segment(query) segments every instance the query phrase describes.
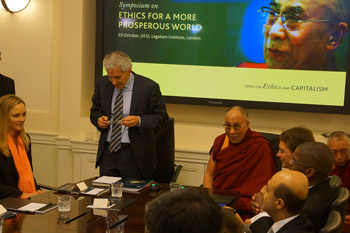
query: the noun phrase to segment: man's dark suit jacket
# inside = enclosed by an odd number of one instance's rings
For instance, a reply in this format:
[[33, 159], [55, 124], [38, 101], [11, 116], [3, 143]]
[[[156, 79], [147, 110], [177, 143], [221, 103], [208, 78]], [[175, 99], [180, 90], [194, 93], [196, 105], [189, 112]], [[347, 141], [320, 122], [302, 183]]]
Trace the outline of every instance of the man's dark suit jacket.
[[[163, 102], [159, 86], [157, 83], [145, 77], [134, 73], [134, 82], [130, 110], [130, 115], [140, 116], [142, 126], [129, 128], [129, 137], [132, 151], [135, 157], [137, 165], [141, 172], [146, 177], [151, 177], [155, 171], [157, 164], [157, 160], [155, 146], [155, 137], [154, 130], [158, 129], [165, 124], [168, 119], [168, 116], [164, 102]], [[97, 168], [99, 165], [105, 143], [108, 133], [109, 127], [102, 129], [98, 126], [98, 118], [102, 116], [107, 116], [110, 120], [111, 114], [111, 106], [114, 88], [106, 75], [97, 79], [94, 93], [92, 100], [93, 105], [90, 111], [90, 119], [93, 125], [97, 127], [101, 132], [98, 149], [96, 163]]]
[[[301, 214], [286, 224], [275, 233], [310, 233], [314, 232], [312, 225], [306, 217], [302, 214]], [[273, 220], [269, 217], [263, 217], [252, 223], [250, 227], [252, 233], [266, 233], [270, 228], [273, 224]]]
[[[0, 154], [0, 199], [2, 199], [8, 197], [17, 197], [21, 196], [23, 192], [18, 189], [18, 181], [19, 177], [12, 155], [11, 157], [7, 157], [1, 153]], [[27, 154], [30, 165], [32, 166], [31, 145]], [[39, 188], [36, 183], [35, 179], [34, 179], [36, 187], [36, 190], [40, 189]]]
[[15, 94], [15, 85], [14, 80], [1, 74], [0, 75], [0, 97], [7, 94]]
[[332, 203], [336, 199], [337, 192], [335, 189], [330, 187], [329, 180], [324, 180], [326, 181], [321, 182], [314, 186], [309, 189], [308, 196], [304, 208], [304, 214], [310, 221], [314, 225], [315, 232], [319, 232], [321, 228], [325, 225], [329, 214], [329, 210]]

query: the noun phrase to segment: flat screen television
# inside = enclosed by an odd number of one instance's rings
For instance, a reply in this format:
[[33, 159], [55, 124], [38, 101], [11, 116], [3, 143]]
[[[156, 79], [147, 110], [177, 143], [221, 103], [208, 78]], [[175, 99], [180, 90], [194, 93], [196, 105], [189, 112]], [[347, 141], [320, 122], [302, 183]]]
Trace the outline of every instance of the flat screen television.
[[[169, 103], [216, 106], [229, 106], [240, 105], [248, 108], [344, 114], [350, 114], [350, 85], [349, 32], [346, 32], [346, 23], [339, 25], [343, 20], [340, 12], [336, 18], [328, 8], [322, 8], [324, 15], [308, 16], [302, 4], [280, 5], [278, 0], [105, 0], [96, 0], [97, 17], [96, 38], [96, 78], [104, 74], [102, 61], [105, 54], [115, 50], [120, 50], [128, 54], [133, 61], [133, 71], [159, 82], [165, 101]], [[327, 37], [334, 39], [325, 46]], [[329, 37], [331, 27], [335, 35]]]

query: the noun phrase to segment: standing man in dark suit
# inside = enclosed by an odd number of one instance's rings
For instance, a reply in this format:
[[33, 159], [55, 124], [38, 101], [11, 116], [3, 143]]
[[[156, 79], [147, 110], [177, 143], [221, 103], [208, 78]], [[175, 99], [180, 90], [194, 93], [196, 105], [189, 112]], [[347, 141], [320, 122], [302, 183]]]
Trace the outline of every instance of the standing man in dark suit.
[[[0, 97], [7, 94], [15, 94], [15, 85], [14, 80], [1, 74], [0, 75]], [[1, 60], [1, 50], [0, 52], [0, 62]]]
[[[132, 65], [131, 60], [127, 54], [119, 51], [115, 51], [106, 55], [104, 59], [104, 67], [108, 76], [99, 77], [96, 81], [94, 94], [92, 98], [92, 106], [90, 112], [90, 120], [101, 132], [98, 149], [96, 163], [96, 167], [100, 166], [100, 176], [118, 176], [124, 178], [147, 178], [152, 177], [157, 165], [155, 146], [155, 137], [154, 130], [159, 128], [165, 124], [168, 119], [168, 115], [161, 94], [159, 86], [157, 83], [147, 78], [132, 72]], [[119, 134], [113, 131], [119, 129]]]
[[273, 233], [305, 233], [314, 232], [311, 224], [303, 214], [303, 206], [307, 197], [308, 191], [308, 180], [305, 175], [298, 171], [284, 170], [277, 173], [273, 176], [265, 187], [265, 192], [263, 206], [264, 210], [271, 216], [271, 221], [269, 225], [260, 225], [259, 220], [253, 223], [250, 227], [253, 233], [260, 233], [264, 232]]

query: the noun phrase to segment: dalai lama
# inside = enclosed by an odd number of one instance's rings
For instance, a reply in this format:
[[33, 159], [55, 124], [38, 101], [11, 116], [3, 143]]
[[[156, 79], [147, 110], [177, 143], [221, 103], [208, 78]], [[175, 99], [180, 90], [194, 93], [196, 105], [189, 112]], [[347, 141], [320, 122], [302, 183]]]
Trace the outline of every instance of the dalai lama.
[[239, 106], [235, 106], [228, 110], [226, 114], [224, 127], [226, 132], [215, 139], [214, 144], [210, 151], [210, 157], [204, 177], [203, 187], [208, 188], [212, 188], [224, 190], [237, 190], [241, 193], [241, 197], [237, 209], [241, 217], [246, 218], [251, 216], [251, 197], [263, 187], [276, 171], [271, 146], [265, 138], [257, 132], [250, 130], [249, 126], [248, 115], [245, 109]]

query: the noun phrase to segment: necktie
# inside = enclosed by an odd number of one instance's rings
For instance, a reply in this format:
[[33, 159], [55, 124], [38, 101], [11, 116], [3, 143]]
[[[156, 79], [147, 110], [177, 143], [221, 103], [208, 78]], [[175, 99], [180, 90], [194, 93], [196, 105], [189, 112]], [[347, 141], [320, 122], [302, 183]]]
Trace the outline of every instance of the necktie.
[[121, 148], [121, 143], [122, 129], [121, 120], [123, 116], [123, 98], [122, 89], [116, 98], [113, 107], [113, 119], [111, 137], [110, 143], [110, 147], [109, 148], [111, 152], [115, 152]]

